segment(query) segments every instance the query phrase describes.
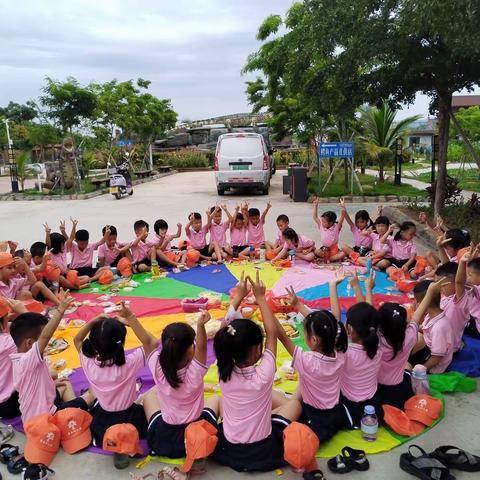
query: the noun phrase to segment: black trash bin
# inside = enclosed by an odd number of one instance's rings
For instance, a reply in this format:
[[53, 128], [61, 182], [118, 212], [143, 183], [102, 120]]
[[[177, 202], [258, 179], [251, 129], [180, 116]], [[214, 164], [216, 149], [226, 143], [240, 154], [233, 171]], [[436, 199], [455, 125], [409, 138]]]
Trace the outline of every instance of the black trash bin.
[[292, 170], [292, 176], [291, 193], [290, 195], [294, 202], [306, 202], [308, 197], [307, 192], [307, 185], [308, 181], [307, 176], [308, 169], [305, 167], [293, 167]]

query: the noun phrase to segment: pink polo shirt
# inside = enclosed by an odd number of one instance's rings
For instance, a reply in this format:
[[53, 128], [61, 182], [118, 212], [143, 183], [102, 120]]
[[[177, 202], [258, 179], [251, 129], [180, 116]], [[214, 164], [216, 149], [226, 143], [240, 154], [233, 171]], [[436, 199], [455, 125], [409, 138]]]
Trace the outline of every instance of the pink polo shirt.
[[335, 357], [329, 357], [314, 351], [303, 351], [298, 345], [294, 351], [292, 362], [292, 367], [298, 371], [300, 376], [299, 383], [303, 401], [307, 404], [318, 409], [330, 409], [336, 406], [339, 402], [340, 390], [340, 374], [344, 364], [344, 354], [339, 352]]
[[332, 227], [326, 228], [320, 223], [319, 227], [320, 235], [320, 239], [321, 245], [328, 248], [336, 244], [338, 244], [340, 232], [339, 224], [335, 223]]
[[0, 281], [0, 296], [11, 299], [15, 299], [18, 293], [20, 292], [27, 282], [26, 278], [21, 276], [17, 276], [10, 279], [7, 283]]
[[10, 355], [16, 353], [17, 349], [12, 337], [7, 333], [0, 333], [0, 366], [1, 364], [0, 373], [0, 403], [1, 403], [9, 399], [12, 394], [15, 390], [13, 383], [13, 369]]
[[51, 253], [51, 258], [55, 265], [60, 269], [62, 274], [64, 275], [66, 274], [68, 270], [67, 261], [67, 256], [66, 252], [62, 252], [55, 254]]
[[350, 228], [351, 231], [353, 235], [354, 245], [360, 247], [362, 246], [368, 248], [372, 248], [372, 242], [373, 244], [372, 238], [368, 235], [364, 235], [360, 232], [363, 232], [357, 226], [353, 224]]
[[272, 389], [276, 368], [275, 357], [271, 351], [265, 350], [259, 364], [244, 368], [235, 367], [230, 380], [226, 382], [219, 381], [223, 397], [223, 426], [225, 437], [229, 442], [246, 444], [256, 442], [264, 439], [270, 435], [271, 431], [272, 399]]
[[103, 409], [110, 412], [119, 412], [131, 407], [137, 397], [136, 386], [136, 382], [139, 372], [145, 365], [145, 356], [143, 348], [139, 348], [126, 355], [126, 363], [121, 366], [114, 365], [102, 368], [94, 358], [90, 358], [80, 353], [80, 364], [97, 400]]
[[411, 322], [406, 326], [405, 339], [402, 348], [393, 359], [393, 349], [380, 332], [379, 335], [379, 349], [381, 353], [381, 367], [378, 374], [378, 383], [385, 385], [398, 385], [403, 381], [405, 368], [410, 354], [418, 339], [418, 326], [415, 322]]
[[377, 233], [373, 232], [369, 235], [372, 240], [372, 250], [383, 253], [385, 258], [391, 258], [392, 251], [391, 246], [391, 242], [393, 238], [392, 236], [388, 236], [387, 243], [382, 243], [380, 240], [381, 236]]
[[217, 242], [220, 247], [224, 247], [227, 244], [226, 233], [229, 228], [230, 222], [226, 221], [219, 224], [212, 222], [210, 226], [210, 242]]
[[282, 232], [279, 230], [278, 229], [275, 243], [277, 247], [284, 245], [285, 241], [285, 239]]
[[[158, 234], [154, 234], [152, 241], [153, 244], [158, 248], [160, 248], [163, 243], [168, 235], [168, 232], [167, 234], [163, 236]], [[171, 242], [169, 242], [163, 247], [162, 251], [171, 251], [172, 249]]]
[[9, 355], [12, 361], [13, 371], [13, 384], [19, 395], [20, 409], [23, 423], [36, 416], [44, 414], [54, 414], [56, 410], [54, 403], [56, 396], [56, 389], [55, 384], [50, 374], [48, 366], [41, 354], [38, 348], [38, 344], [36, 341], [27, 353], [16, 353]]
[[132, 256], [132, 264], [136, 264], [144, 260], [148, 257], [148, 253], [150, 249], [153, 244], [147, 240], [148, 241], [141, 241], [136, 245], [131, 245], [130, 249]]
[[247, 231], [248, 237], [247, 244], [251, 246], [259, 247], [260, 245], [265, 243], [264, 223], [261, 219], [258, 224], [254, 226], [250, 220], [247, 227]]
[[207, 244], [207, 238], [206, 238], [208, 230], [206, 226], [203, 226], [197, 233], [191, 226], [187, 232], [187, 236], [191, 244], [192, 248], [199, 250], [204, 248]]
[[[297, 247], [296, 246], [295, 251], [301, 253], [304, 249], [308, 249], [315, 246], [315, 242], [307, 237], [302, 235], [297, 236], [299, 239]], [[287, 243], [286, 241], [283, 248], [287, 250], [288, 251], [292, 247], [289, 247]]]
[[159, 351], [154, 351], [149, 356], [147, 362], [157, 388], [157, 392], [160, 403], [163, 420], [167, 423], [173, 425], [182, 425], [197, 420], [201, 415], [204, 405], [204, 384], [203, 380], [208, 370], [207, 366], [198, 362], [195, 358], [185, 367], [177, 372], [182, 382], [178, 388], [174, 388], [167, 382], [159, 361]]
[[98, 258], [99, 260], [103, 259], [104, 266], [109, 266], [115, 261], [119, 254], [119, 248], [123, 248], [124, 244], [116, 243], [113, 249], [109, 248], [106, 243], [98, 246]]
[[477, 329], [480, 333], [480, 285], [476, 285], [471, 287], [468, 292], [469, 311], [474, 320], [476, 324]]
[[234, 228], [230, 230], [231, 245], [234, 246], [242, 246], [246, 245], [246, 237], [247, 231], [246, 227], [244, 227], [240, 229]]
[[99, 243], [89, 243], [87, 247], [82, 251], [79, 248], [76, 242], [73, 242], [69, 247], [67, 243], [67, 250], [71, 255], [70, 269], [75, 269], [85, 267], [92, 267], [93, 262], [93, 258], [94, 252], [99, 248]]
[[466, 290], [460, 299], [457, 299], [456, 295], [452, 295], [447, 297], [442, 297], [441, 300], [440, 306], [449, 320], [452, 329], [453, 337], [453, 347], [455, 352], [461, 349], [464, 330], [470, 319], [471, 314], [470, 307], [471, 302], [467, 291]]
[[378, 373], [381, 366], [381, 361], [382, 355], [379, 348], [374, 358], [370, 359], [362, 345], [350, 343], [345, 356], [345, 364], [341, 376], [341, 390], [345, 397], [352, 401], [359, 402], [371, 399], [377, 391]]
[[443, 373], [451, 362], [453, 357], [454, 349], [454, 339], [453, 330], [448, 317], [446, 316], [445, 312], [443, 312], [432, 318], [427, 314], [422, 325], [422, 330], [425, 342], [430, 349], [432, 355], [442, 357], [439, 363], [431, 369], [431, 373]]
[[401, 239], [397, 240], [392, 240], [388, 242], [390, 243], [392, 252], [392, 258], [399, 260], [407, 260], [411, 257], [417, 254], [416, 246], [413, 240], [406, 241]]

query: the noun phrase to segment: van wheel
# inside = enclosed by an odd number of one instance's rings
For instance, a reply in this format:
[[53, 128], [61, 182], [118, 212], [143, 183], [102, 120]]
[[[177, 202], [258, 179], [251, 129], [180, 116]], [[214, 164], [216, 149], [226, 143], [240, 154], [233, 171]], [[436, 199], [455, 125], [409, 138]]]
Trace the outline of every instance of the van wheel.
[[218, 195], [224, 196], [223, 195], [225, 194], [225, 190], [221, 188], [218, 187], [217, 190]]
[[263, 188], [262, 191], [262, 195], [268, 195], [269, 193], [269, 186], [267, 186]]
[[132, 188], [129, 193], [130, 196], [133, 195], [133, 188]]

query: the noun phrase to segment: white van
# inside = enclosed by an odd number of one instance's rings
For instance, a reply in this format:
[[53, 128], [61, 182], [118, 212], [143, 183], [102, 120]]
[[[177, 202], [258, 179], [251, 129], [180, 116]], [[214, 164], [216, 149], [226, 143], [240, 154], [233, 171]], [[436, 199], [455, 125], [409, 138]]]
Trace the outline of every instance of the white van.
[[219, 195], [223, 195], [226, 190], [233, 188], [239, 188], [260, 189], [263, 195], [268, 195], [271, 175], [270, 157], [263, 136], [256, 133], [229, 133], [221, 135], [218, 139], [214, 161], [215, 178], [217, 187], [217, 191]]

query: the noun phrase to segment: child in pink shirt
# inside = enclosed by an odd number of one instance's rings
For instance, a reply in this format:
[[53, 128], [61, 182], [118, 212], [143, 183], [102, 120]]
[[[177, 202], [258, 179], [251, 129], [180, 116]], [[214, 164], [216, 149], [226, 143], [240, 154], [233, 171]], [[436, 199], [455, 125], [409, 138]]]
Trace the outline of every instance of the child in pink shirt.
[[457, 273], [457, 282], [464, 284], [467, 280], [469, 285], [467, 291], [469, 306], [468, 310], [469, 310], [471, 317], [469, 324], [466, 330], [468, 334], [476, 337], [480, 337], [480, 257], [476, 255], [480, 254], [480, 244], [461, 257]]
[[293, 229], [289, 228], [282, 233], [285, 239], [285, 244], [280, 252], [273, 260], [273, 262], [286, 257], [289, 251], [293, 250], [295, 253], [295, 258], [309, 262], [313, 261], [315, 257], [315, 245], [314, 241], [303, 235], [298, 235]]
[[[233, 253], [231, 246], [227, 243], [226, 233], [229, 229], [231, 221], [231, 216], [225, 204], [224, 205], [211, 207], [207, 214], [208, 221], [207, 224], [207, 228], [210, 234], [210, 240], [209, 253], [212, 254], [212, 259], [216, 260], [221, 263], [230, 255], [231, 257]], [[226, 213], [229, 218], [229, 220], [222, 222], [222, 210]]]
[[418, 283], [415, 287], [413, 291], [417, 307], [414, 315], [418, 317], [421, 324], [421, 332], [416, 345], [409, 359], [409, 363], [413, 366], [419, 364], [423, 364], [427, 370], [433, 373], [443, 373], [451, 362], [454, 352], [454, 335], [449, 319], [440, 307], [441, 295], [441, 289], [449, 283], [443, 278], [436, 282], [425, 280]]
[[283, 233], [289, 226], [289, 217], [283, 214], [278, 216], [276, 221], [278, 229], [276, 238], [274, 243], [267, 241], [266, 244], [266, 259], [270, 261], [274, 259], [276, 256], [282, 249], [285, 243], [285, 239]]
[[210, 250], [210, 246], [207, 241], [208, 228], [207, 225], [203, 226], [201, 214], [197, 212], [193, 212], [188, 217], [189, 221], [185, 228], [185, 232], [187, 237], [190, 242], [191, 247], [196, 250], [200, 253], [200, 259], [207, 260], [211, 258]]
[[372, 250], [364, 257], [359, 257], [356, 262], [359, 265], [366, 266], [369, 259], [371, 259], [373, 264], [380, 270], [384, 270], [391, 265], [392, 250], [391, 247], [391, 241], [394, 237], [389, 236], [385, 244], [381, 240], [388, 230], [390, 226], [390, 222], [387, 216], [380, 215], [374, 222], [374, 229], [370, 228], [366, 230], [364, 234], [372, 239]]
[[247, 234], [247, 230], [245, 218], [243, 214], [239, 212], [241, 206], [237, 206], [234, 213], [231, 218], [230, 229], [230, 235], [233, 258], [238, 258], [246, 255], [250, 252], [250, 248], [247, 244], [246, 236]]
[[[121, 423], [129, 423], [134, 425], [142, 439], [146, 436], [147, 424], [143, 408], [136, 403], [137, 396], [136, 383], [140, 371], [145, 365], [145, 354], [142, 348], [136, 349], [126, 355], [124, 348], [127, 330], [125, 325], [119, 319], [100, 316], [85, 324], [74, 338], [74, 344], [80, 356], [80, 362], [93, 394], [97, 399], [91, 410], [93, 418], [91, 426], [94, 446], [101, 446], [105, 432], [110, 426]], [[118, 314], [128, 322], [135, 315], [123, 304]]]
[[[383, 416], [379, 395], [377, 391], [378, 376], [381, 365], [381, 352], [379, 348], [379, 340], [377, 330], [379, 319], [378, 311], [371, 305], [365, 302], [359, 302], [351, 307], [347, 312], [346, 327], [350, 342], [345, 357], [345, 364], [343, 368], [340, 381], [341, 391], [341, 400], [348, 413], [349, 428], [355, 428], [360, 426], [360, 422], [366, 405], [374, 405], [377, 416], [382, 420]], [[337, 285], [344, 280], [345, 275], [340, 275], [330, 282], [330, 295], [332, 312], [339, 322], [341, 313], [337, 290]]]
[[353, 235], [354, 244], [353, 248], [345, 244], [342, 247], [343, 252], [355, 262], [359, 257], [366, 256], [372, 248], [373, 241], [369, 236], [365, 235], [369, 227], [373, 225], [371, 218], [366, 210], [360, 210], [355, 213], [355, 222], [352, 221], [346, 209], [344, 199], [340, 199], [340, 207], [345, 220], [348, 224]]
[[[110, 232], [105, 242], [98, 247], [98, 262], [100, 266], [117, 267], [118, 261], [126, 254], [120, 250], [126, 245], [123, 243], [119, 243], [117, 240], [118, 233], [116, 227], [112, 225], [108, 226]], [[102, 228], [102, 236], [105, 237], [107, 232], [107, 228], [106, 226]]]
[[149, 233], [149, 224], [143, 220], [138, 220], [134, 222], [134, 231], [136, 238], [124, 247], [127, 254], [126, 256], [131, 258], [134, 270], [139, 273], [149, 272], [151, 268], [151, 261], [152, 255], [155, 255], [155, 241], [151, 241], [147, 240]]
[[390, 246], [391, 250], [391, 267], [387, 268], [387, 273], [400, 268], [406, 272], [408, 272], [414, 268], [416, 263], [416, 258], [417, 252], [415, 242], [413, 240], [416, 234], [416, 227], [414, 223], [409, 221], [401, 223], [399, 230], [391, 240], [391, 236], [395, 228], [396, 227], [392, 224], [381, 239], [381, 242]]
[[[228, 325], [221, 328], [214, 337], [214, 344], [222, 394], [223, 421], [219, 426], [217, 446], [213, 456], [218, 463], [228, 466], [238, 471], [268, 471], [284, 466], [283, 431], [288, 424], [298, 418], [301, 412], [301, 406], [297, 400], [288, 400], [284, 395], [272, 391], [276, 368], [277, 322], [269, 308], [265, 296], [265, 285], [260, 281], [258, 271], [256, 281], [251, 281], [251, 286], [261, 312], [266, 335], [265, 350], [262, 354], [263, 336], [262, 331], [253, 321], [245, 319], [235, 319]], [[236, 286], [236, 295], [240, 301], [248, 294], [249, 286], [247, 281], [243, 280]]]
[[327, 263], [331, 261], [334, 262], [340, 261], [345, 257], [345, 253], [339, 250], [338, 244], [340, 232], [342, 228], [345, 215], [345, 211], [341, 210], [341, 215], [337, 224], [337, 215], [332, 211], [324, 212], [319, 218], [318, 213], [318, 208], [319, 202], [317, 198], [313, 203], [313, 218], [319, 229], [320, 233], [320, 239], [321, 247], [315, 250], [315, 256], [322, 259]]
[[147, 363], [156, 385], [144, 397], [143, 405], [148, 422], [147, 440], [152, 454], [176, 458], [185, 457], [185, 429], [191, 423], [203, 418], [215, 426], [219, 410], [219, 397], [213, 397], [204, 405], [204, 377], [207, 372], [207, 337], [205, 325], [211, 318], [208, 312], [203, 311], [197, 322], [197, 336], [190, 325], [183, 323], [174, 323], [167, 326], [162, 333], [160, 354], [157, 350], [159, 341], [145, 330], [138, 320], [128, 322], [142, 343], [147, 359]]
[[379, 312], [380, 316], [379, 331], [379, 347], [381, 354], [381, 365], [378, 376], [378, 391], [382, 404], [390, 404], [400, 409], [404, 409], [404, 403], [414, 395], [411, 384], [411, 377], [410, 372], [406, 370], [408, 359], [418, 339], [418, 324], [415, 320], [416, 316], [411, 322], [407, 322], [407, 312], [404, 307], [396, 303], [388, 302], [380, 307]]
[[71, 385], [68, 381], [62, 381], [63, 385], [56, 388], [55, 383], [50, 374], [48, 366], [44, 358], [44, 351], [61, 321], [65, 311], [73, 301], [72, 297], [66, 296], [54, 312], [49, 321], [45, 316], [30, 312], [19, 315], [11, 324], [10, 333], [17, 348], [17, 353], [11, 354], [13, 370], [13, 385], [19, 395], [20, 409], [23, 423], [38, 415], [47, 414], [54, 414], [57, 410], [72, 407], [88, 410], [94, 399], [90, 392], [86, 392], [80, 398], [75, 398], [75, 394]]
[[244, 207], [243, 214], [246, 220], [247, 226], [247, 243], [250, 247], [259, 248], [263, 245], [265, 245], [265, 237], [264, 230], [265, 220], [268, 213], [272, 206], [270, 202], [268, 202], [265, 209], [260, 216], [260, 211], [256, 208], [248, 208], [248, 203], [245, 203]]
[[181, 236], [182, 224], [178, 223], [177, 226], [177, 232], [173, 235], [168, 234], [168, 223], [162, 219], [155, 221], [154, 228], [155, 235], [153, 241], [155, 248], [154, 256], [153, 260], [157, 260], [161, 265], [176, 267], [183, 267], [186, 261], [187, 253], [186, 251], [182, 251], [172, 248], [171, 242]]

